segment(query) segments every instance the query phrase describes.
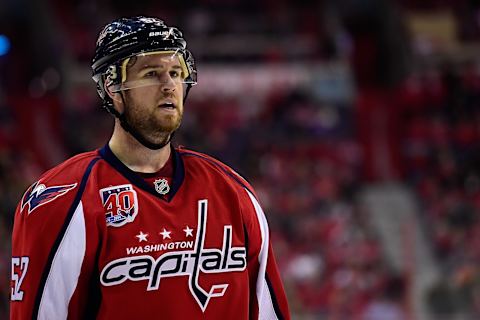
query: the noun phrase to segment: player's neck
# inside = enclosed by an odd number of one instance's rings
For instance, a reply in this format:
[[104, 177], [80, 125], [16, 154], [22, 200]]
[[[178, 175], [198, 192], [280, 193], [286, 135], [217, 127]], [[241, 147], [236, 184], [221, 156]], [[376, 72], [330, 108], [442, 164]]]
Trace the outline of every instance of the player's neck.
[[123, 130], [116, 127], [112, 136], [109, 142], [109, 147], [118, 159], [131, 170], [136, 172], [151, 173], [159, 171], [165, 164], [169, 158], [171, 152], [169, 143], [164, 147], [158, 150], [152, 150], [146, 147], [141, 144], [129, 134]]

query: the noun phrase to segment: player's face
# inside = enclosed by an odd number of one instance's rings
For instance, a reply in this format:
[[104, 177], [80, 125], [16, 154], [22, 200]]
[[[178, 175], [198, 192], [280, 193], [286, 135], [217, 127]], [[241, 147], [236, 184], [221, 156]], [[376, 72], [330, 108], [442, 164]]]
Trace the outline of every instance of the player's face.
[[126, 66], [126, 77], [124, 95], [126, 105], [124, 110], [126, 119], [131, 126], [137, 130], [152, 143], [161, 143], [168, 139], [169, 134], [179, 127], [183, 116], [183, 81], [184, 75], [181, 63], [177, 55], [170, 53], [157, 53], [152, 55], [138, 56], [131, 59]]

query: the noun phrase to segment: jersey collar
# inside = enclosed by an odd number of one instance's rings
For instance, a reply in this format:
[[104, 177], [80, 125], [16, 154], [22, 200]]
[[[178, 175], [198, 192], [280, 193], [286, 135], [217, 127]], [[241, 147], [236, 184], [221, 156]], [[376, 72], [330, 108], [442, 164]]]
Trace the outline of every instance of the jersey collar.
[[99, 150], [100, 156], [115, 169], [133, 184], [138, 187], [165, 201], [170, 202], [182, 184], [185, 176], [184, 165], [183, 161], [179, 152], [178, 152], [171, 146], [173, 165], [173, 170], [172, 185], [169, 192], [165, 197], [157, 193], [154, 187], [149, 184], [139, 175], [126, 166], [116, 157], [107, 144]]

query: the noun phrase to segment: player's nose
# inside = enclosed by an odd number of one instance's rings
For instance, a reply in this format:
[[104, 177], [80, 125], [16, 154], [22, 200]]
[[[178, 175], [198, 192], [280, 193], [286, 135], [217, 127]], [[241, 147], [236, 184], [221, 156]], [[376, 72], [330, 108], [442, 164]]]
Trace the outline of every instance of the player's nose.
[[176, 83], [175, 82], [169, 74], [164, 74], [161, 83], [161, 88], [163, 92], [166, 92], [175, 91], [176, 87]]

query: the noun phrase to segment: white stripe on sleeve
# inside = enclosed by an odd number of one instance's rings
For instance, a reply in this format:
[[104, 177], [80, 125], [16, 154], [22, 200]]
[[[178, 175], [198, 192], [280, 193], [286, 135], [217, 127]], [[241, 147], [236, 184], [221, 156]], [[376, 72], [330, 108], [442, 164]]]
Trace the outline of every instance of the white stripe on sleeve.
[[39, 307], [38, 315], [38, 319], [42, 320], [63, 319], [67, 319], [69, 302], [76, 288], [85, 254], [86, 246], [86, 242], [85, 221], [82, 202], [81, 201], [77, 207], [62, 239], [52, 263], [51, 269], [46, 281]]
[[259, 307], [259, 319], [274, 320], [278, 319], [275, 312], [271, 297], [271, 294], [268, 287], [265, 276], [268, 257], [269, 243], [269, 233], [268, 224], [264, 213], [256, 198], [247, 190], [246, 190], [255, 209], [261, 233], [262, 240], [261, 249], [259, 255], [259, 261], [260, 265], [258, 275], [256, 286], [257, 299]]

